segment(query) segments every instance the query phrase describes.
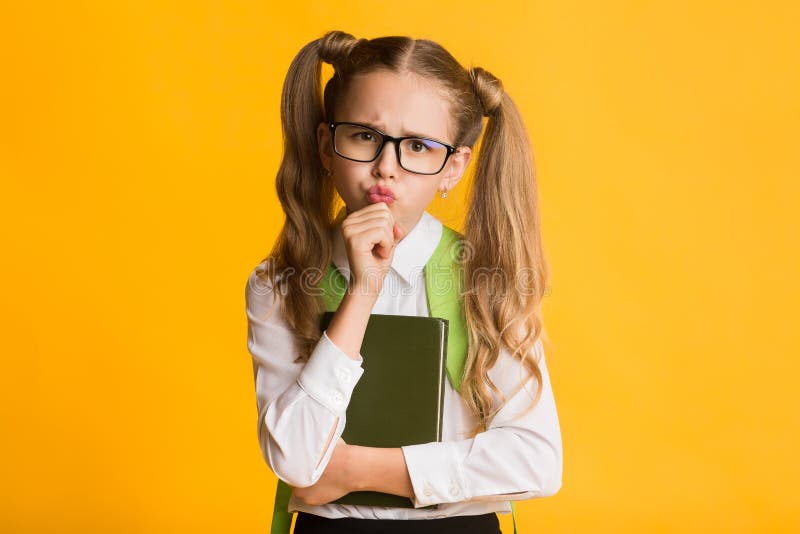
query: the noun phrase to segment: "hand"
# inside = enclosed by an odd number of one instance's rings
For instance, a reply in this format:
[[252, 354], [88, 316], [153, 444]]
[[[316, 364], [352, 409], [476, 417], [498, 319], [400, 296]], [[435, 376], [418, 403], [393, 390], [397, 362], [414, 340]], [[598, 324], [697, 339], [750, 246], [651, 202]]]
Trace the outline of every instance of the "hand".
[[349, 459], [350, 455], [349, 445], [340, 437], [323, 474], [317, 482], [312, 486], [300, 488], [293, 488], [294, 495], [303, 503], [309, 505], [320, 505], [329, 503], [353, 491], [355, 487], [353, 473]]
[[371, 295], [377, 295], [382, 287], [385, 276], [391, 265], [396, 244], [403, 238], [406, 233], [402, 225], [394, 220], [394, 216], [386, 203], [378, 201], [348, 215], [342, 223], [342, 231], [351, 272], [351, 290], [359, 290]]

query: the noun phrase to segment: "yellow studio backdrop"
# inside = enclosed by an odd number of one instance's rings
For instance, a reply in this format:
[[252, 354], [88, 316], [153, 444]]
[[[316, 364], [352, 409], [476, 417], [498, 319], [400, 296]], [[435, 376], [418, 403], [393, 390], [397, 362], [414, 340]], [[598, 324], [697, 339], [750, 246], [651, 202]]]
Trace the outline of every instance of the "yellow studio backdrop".
[[[544, 315], [554, 347], [547, 356], [564, 438], [564, 484], [557, 496], [518, 504], [520, 532], [795, 532], [800, 531], [796, 384], [798, 373], [798, 199], [800, 127], [800, 11], [796, 2], [475, 2], [142, 2], [13, 2], [0, 15], [0, 141], [2, 284], [0, 532], [86, 533], [267, 532], [276, 479], [259, 454], [251, 360], [246, 348], [245, 283], [249, 272], [270, 248], [283, 220], [273, 184], [281, 153], [279, 99], [286, 68], [301, 46], [331, 29], [342, 29], [362, 38], [398, 33], [438, 40], [464, 64], [481, 66], [498, 75], [525, 115], [536, 158], [546, 252], [554, 275]], [[430, 210], [450, 225], [461, 227], [467, 180], [444, 200], [437, 197]], [[510, 516], [500, 516], [503, 532], [510, 532]]]

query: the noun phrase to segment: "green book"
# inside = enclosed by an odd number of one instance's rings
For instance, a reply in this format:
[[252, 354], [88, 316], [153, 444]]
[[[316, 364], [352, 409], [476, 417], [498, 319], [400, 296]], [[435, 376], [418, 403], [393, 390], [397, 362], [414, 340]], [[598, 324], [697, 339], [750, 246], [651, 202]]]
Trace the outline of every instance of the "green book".
[[[361, 446], [392, 448], [442, 440], [442, 433], [446, 364], [448, 320], [436, 317], [372, 314], [369, 319], [360, 352], [363, 358], [364, 371], [354, 389], [346, 413], [346, 424], [342, 436], [346, 443]], [[407, 497], [372, 491], [356, 491], [331, 502], [339, 504], [413, 508], [413, 502]], [[327, 328], [335, 312], [323, 312], [321, 323], [322, 331]], [[432, 505], [424, 508], [436, 509], [439, 505]]]

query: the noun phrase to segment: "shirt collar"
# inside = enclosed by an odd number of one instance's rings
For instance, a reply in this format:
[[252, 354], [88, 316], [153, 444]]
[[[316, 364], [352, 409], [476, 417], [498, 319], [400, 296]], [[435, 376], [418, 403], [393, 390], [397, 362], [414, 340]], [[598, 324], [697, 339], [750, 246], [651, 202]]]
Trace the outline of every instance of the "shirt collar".
[[[442, 235], [442, 224], [438, 219], [424, 210], [422, 215], [417, 223], [397, 245], [394, 252], [391, 268], [400, 278], [410, 285], [414, 285], [421, 277], [423, 268], [430, 258], [438, 245]], [[340, 226], [346, 214], [346, 208], [342, 208], [337, 216], [337, 221], [333, 230], [333, 243], [332, 260], [334, 264], [345, 277], [349, 279], [349, 263]]]

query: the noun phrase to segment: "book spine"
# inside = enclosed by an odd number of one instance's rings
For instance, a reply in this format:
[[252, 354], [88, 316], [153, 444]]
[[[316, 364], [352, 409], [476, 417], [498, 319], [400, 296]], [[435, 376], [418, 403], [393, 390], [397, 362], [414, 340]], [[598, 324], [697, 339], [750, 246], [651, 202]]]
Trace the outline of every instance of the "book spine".
[[445, 387], [445, 381], [447, 380], [446, 359], [448, 340], [449, 321], [443, 318], [441, 322], [442, 326], [440, 340], [441, 343], [440, 348], [439, 375], [438, 380], [439, 392], [439, 397], [437, 419], [437, 441], [441, 442], [443, 433], [443, 416]]

